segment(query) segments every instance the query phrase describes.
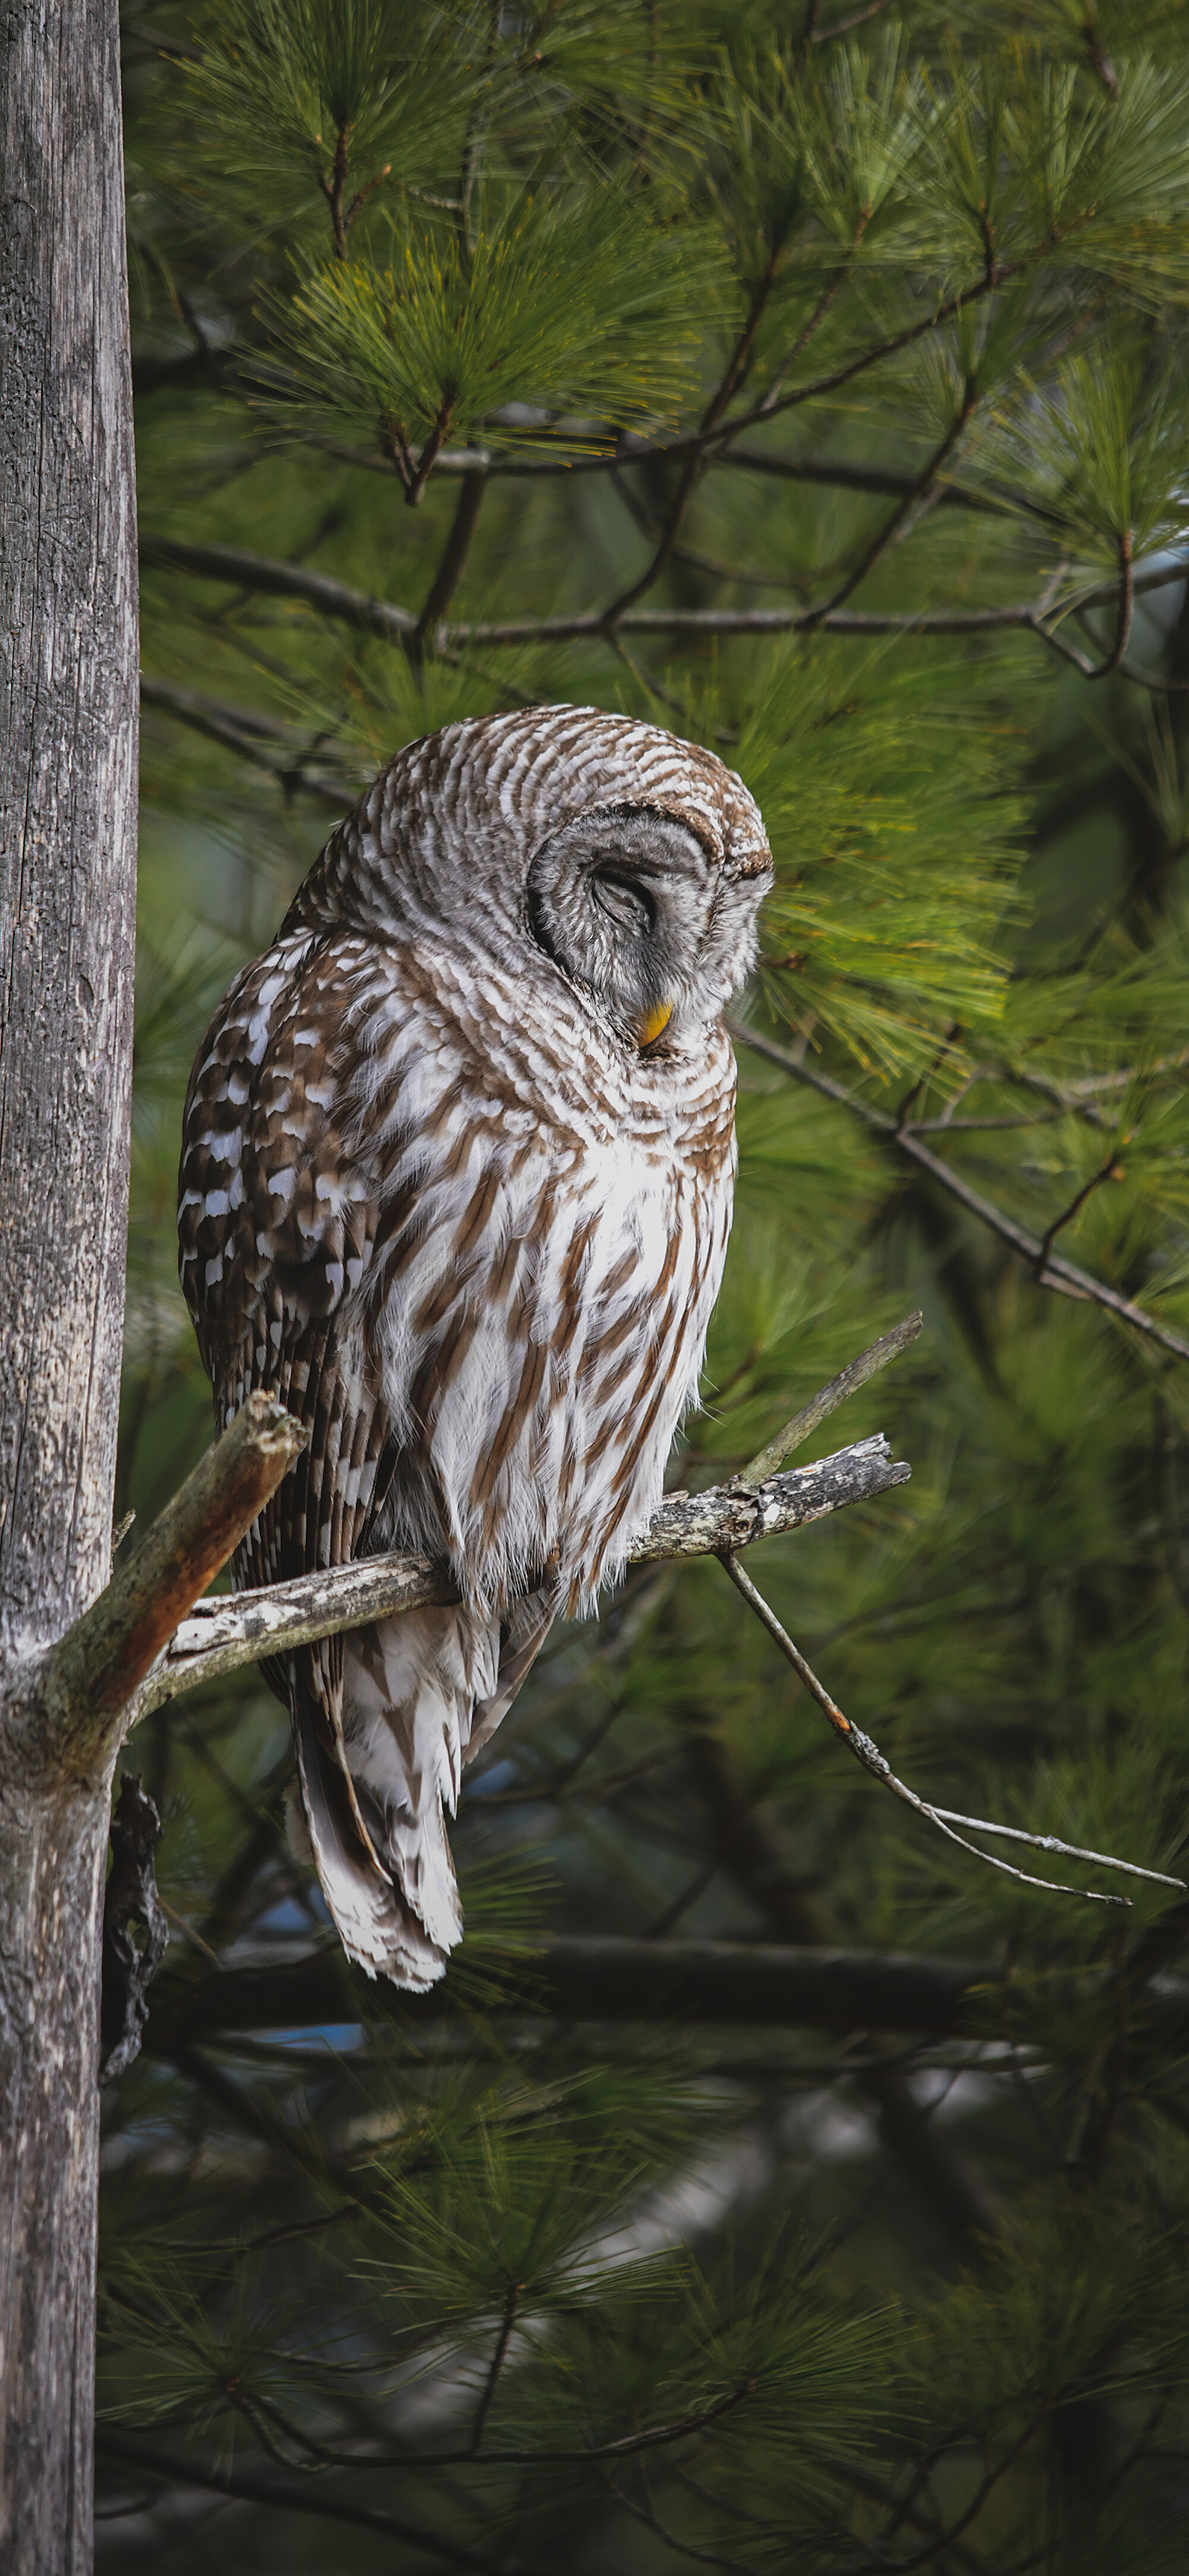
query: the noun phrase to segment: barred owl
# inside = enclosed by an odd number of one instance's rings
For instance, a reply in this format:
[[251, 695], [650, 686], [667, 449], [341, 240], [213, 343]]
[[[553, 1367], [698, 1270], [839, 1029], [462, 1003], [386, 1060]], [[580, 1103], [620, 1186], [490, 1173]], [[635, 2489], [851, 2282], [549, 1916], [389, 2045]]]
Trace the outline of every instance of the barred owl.
[[652, 727], [587, 709], [554, 707], [452, 725], [399, 755], [324, 847], [268, 951], [237, 978], [201, 1043], [185, 1108], [179, 1215], [181, 1277], [223, 1426], [257, 1386], [310, 1426], [310, 1446], [237, 1551], [236, 1583], [259, 1586], [391, 1547], [427, 1551], [451, 1563], [461, 1605], [399, 1615], [293, 1653], [268, 1674], [291, 1711], [308, 1836], [328, 1905], [351, 1958], [413, 1991], [438, 1979], [463, 1927], [446, 1829], [465, 1765], [505, 1715], [559, 1609], [588, 1610], [656, 1506], [674, 1429], [695, 1395], [729, 1231], [734, 1170], [734, 1064], [720, 1012], [749, 970], [771, 860], [757, 807], [718, 757]]

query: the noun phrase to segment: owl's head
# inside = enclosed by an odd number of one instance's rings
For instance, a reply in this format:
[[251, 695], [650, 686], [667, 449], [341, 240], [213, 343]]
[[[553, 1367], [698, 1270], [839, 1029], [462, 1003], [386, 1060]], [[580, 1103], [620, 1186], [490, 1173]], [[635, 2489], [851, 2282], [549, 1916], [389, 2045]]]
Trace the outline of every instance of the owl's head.
[[714, 1021], [754, 965], [758, 907], [772, 880], [771, 856], [759, 811], [741, 780], [710, 751], [648, 725], [595, 710], [560, 706], [455, 724], [402, 752], [330, 842], [298, 897], [291, 920], [354, 919], [364, 928], [404, 925], [423, 939], [435, 931], [487, 950], [504, 970], [520, 965], [540, 995], [541, 970], [558, 974], [628, 1046], [658, 1052]]
[[529, 935], [570, 981], [595, 999], [621, 1036], [644, 1051], [682, 1031], [712, 1021], [754, 964], [758, 902], [768, 880], [727, 874], [720, 858], [688, 822], [653, 805], [624, 803], [590, 806], [560, 826], [534, 853], [526, 876], [525, 909]]

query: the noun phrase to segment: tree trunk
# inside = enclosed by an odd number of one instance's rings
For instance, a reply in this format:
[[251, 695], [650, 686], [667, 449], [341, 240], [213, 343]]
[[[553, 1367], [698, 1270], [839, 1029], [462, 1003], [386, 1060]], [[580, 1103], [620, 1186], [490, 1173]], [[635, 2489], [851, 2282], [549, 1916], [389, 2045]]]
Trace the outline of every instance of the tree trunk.
[[0, 821], [0, 1217], [4, 1283], [0, 1386], [0, 2106], [0, 2560], [10, 2576], [90, 2570], [99, 1911], [114, 1730], [84, 1740], [66, 1705], [45, 1686], [41, 1658], [107, 1580], [117, 1422], [127, 1198], [135, 871], [136, 666], [135, 532], [116, 1], [8, 0], [0, 36], [0, 121], [4, 156], [0, 237], [0, 442], [4, 491]]

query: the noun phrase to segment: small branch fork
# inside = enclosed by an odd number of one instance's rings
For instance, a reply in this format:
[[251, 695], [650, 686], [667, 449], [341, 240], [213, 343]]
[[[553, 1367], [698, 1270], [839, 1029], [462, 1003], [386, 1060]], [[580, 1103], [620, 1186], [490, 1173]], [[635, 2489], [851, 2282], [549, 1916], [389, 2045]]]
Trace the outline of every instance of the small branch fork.
[[774, 1474], [788, 1457], [810, 1437], [831, 1413], [881, 1369], [897, 1359], [921, 1333], [924, 1317], [919, 1309], [871, 1345], [791, 1417], [780, 1432], [741, 1471], [739, 1482], [745, 1486], [759, 1483]]
[[1051, 1246], [1056, 1234], [1069, 1222], [1082, 1202], [1116, 1168], [1114, 1155], [1044, 1237], [1039, 1239], [987, 1199], [926, 1146], [915, 1129], [869, 1103], [829, 1075], [804, 1062], [779, 1043], [739, 1024], [730, 1029], [733, 1039], [824, 1096], [850, 1110], [872, 1130], [879, 1133], [1024, 1260], [1041, 1286], [1082, 1302], [1092, 1302], [1178, 1358], [1189, 1359], [1189, 1340], [1089, 1272], [1053, 1253]]
[[864, 1768], [947, 1837], [987, 1865], [1027, 1885], [1125, 1908], [1131, 1901], [1121, 1896], [1037, 1878], [979, 1849], [954, 1828], [960, 1826], [1018, 1842], [1060, 1856], [1090, 1862], [1150, 1882], [1186, 1892], [1186, 1881], [1047, 1836], [934, 1807], [896, 1777], [875, 1742], [844, 1715], [729, 1549], [720, 1558], [729, 1577], [777, 1645], [837, 1733]]
[[[718, 1551], [725, 1571], [846, 1746], [871, 1775], [945, 1835], [987, 1865], [1023, 1883], [1125, 1908], [1131, 1901], [1112, 1893], [1086, 1890], [1034, 1877], [968, 1842], [957, 1826], [1019, 1843], [1066, 1858], [1080, 1860], [1185, 1892], [1186, 1882], [1061, 1840], [941, 1808], [921, 1798], [897, 1777], [873, 1740], [844, 1715], [741, 1565], [730, 1545]], [[917, 1311], [861, 1354], [788, 1423], [776, 1440], [744, 1472], [746, 1476], [763, 1473], [807, 1436], [858, 1387], [907, 1348], [920, 1332], [923, 1317]]]

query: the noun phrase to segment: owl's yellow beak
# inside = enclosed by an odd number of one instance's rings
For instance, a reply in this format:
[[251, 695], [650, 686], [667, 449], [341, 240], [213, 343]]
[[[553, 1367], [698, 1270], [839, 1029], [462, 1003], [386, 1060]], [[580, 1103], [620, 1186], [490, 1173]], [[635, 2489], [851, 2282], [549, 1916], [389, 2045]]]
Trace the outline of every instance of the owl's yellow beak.
[[661, 1035], [671, 1019], [673, 1003], [658, 1003], [646, 1016], [640, 1025], [638, 1033], [638, 1043], [643, 1048], [649, 1046]]

